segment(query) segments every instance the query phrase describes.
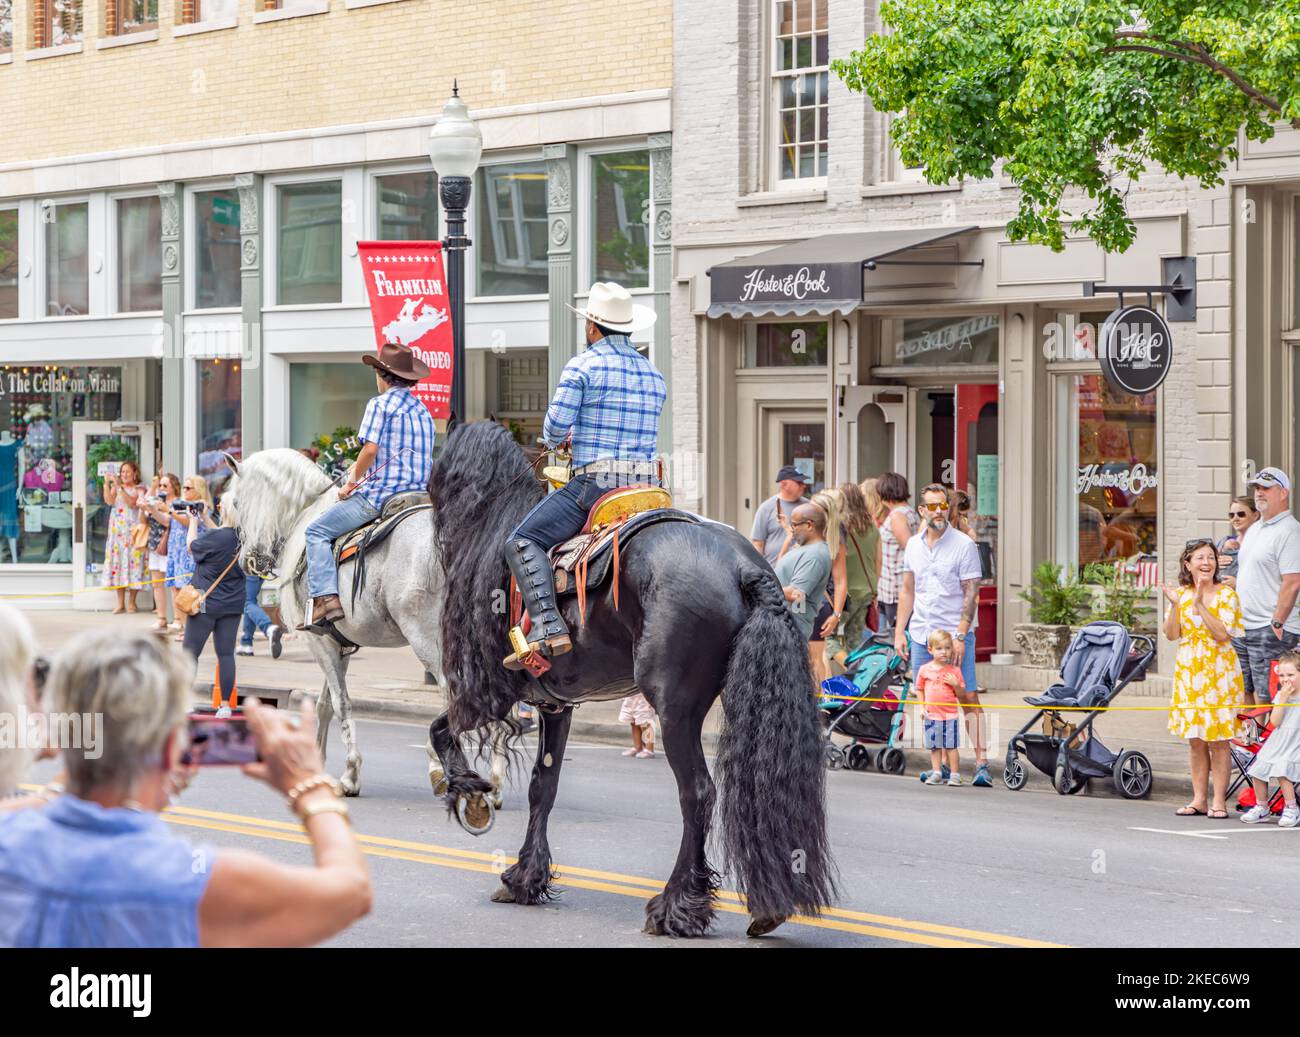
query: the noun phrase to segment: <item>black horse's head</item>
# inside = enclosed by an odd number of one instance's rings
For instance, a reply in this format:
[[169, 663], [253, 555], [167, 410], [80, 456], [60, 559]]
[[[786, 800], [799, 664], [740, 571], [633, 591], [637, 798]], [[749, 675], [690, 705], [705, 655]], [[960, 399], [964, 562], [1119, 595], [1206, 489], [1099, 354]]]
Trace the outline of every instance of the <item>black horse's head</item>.
[[508, 535], [542, 495], [543, 489], [512, 435], [502, 426], [489, 420], [458, 425], [449, 436], [432, 470], [429, 486], [439, 553], [446, 589], [442, 621], [443, 665], [449, 692], [449, 719], [454, 734], [484, 733], [486, 724], [505, 716], [527, 687], [525, 674], [505, 670], [500, 662], [508, 650], [508, 573], [502, 554]]

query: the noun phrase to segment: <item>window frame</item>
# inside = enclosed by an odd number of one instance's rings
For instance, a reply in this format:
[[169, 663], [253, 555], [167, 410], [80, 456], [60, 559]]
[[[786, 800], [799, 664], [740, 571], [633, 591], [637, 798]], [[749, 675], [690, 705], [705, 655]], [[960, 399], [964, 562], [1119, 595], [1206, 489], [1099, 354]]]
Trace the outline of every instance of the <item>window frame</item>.
[[650, 180], [648, 221], [645, 225], [647, 248], [647, 286], [627, 289], [632, 296], [655, 294], [652, 228], [657, 217], [653, 186], [654, 168], [648, 137], [631, 137], [613, 141], [607, 140], [579, 149], [577, 157], [577, 187], [580, 192], [579, 202], [575, 207], [579, 254], [577, 269], [582, 272], [579, 280], [583, 286], [575, 295], [576, 300], [586, 298], [586, 287], [596, 281], [595, 233], [594, 160], [598, 156], [637, 150], [646, 151]]
[[86, 0], [74, 0], [80, 9], [81, 28], [77, 38], [60, 43], [56, 43], [53, 38], [53, 28], [54, 24], [53, 11], [54, 0], [32, 1], [28, 8], [32, 22], [33, 45], [35, 41], [36, 33], [35, 17], [43, 18], [43, 46], [39, 48], [32, 46], [28, 51], [49, 51], [65, 47], [84, 46], [86, 39]]
[[[549, 271], [550, 232], [549, 177], [544, 156], [540, 150], [495, 154], [490, 159], [480, 162], [476, 174], [495, 166], [540, 163], [548, 176], [547, 199], [546, 237], [548, 255], [547, 267]], [[482, 295], [480, 289], [480, 271], [476, 254], [467, 271], [467, 287], [469, 300], [474, 302], [495, 303], [522, 301], [534, 301], [548, 298], [549, 292], [507, 295]], [[477, 198], [472, 194], [471, 203], [467, 212], [467, 233], [472, 240], [478, 240], [482, 234], [491, 232], [479, 226]], [[476, 190], [481, 188], [477, 174], [474, 179]]]
[[[152, 32], [156, 33], [159, 27], [159, 7], [162, 0], [151, 0], [154, 4], [154, 17], [152, 22], [146, 22], [128, 29], [124, 25], [124, 6], [131, 0], [115, 0], [113, 24], [108, 26], [106, 16], [104, 20], [106, 30], [102, 35], [102, 39], [110, 39], [123, 36], [132, 36], [136, 34]], [[140, 0], [147, 8], [149, 0]], [[107, 8], [106, 1], [103, 9]]]
[[[810, 0], [814, 5], [814, 24], [818, 3], [827, 9], [827, 63], [794, 70], [778, 70], [777, 5], [784, 2], [796, 3], [800, 0], [767, 0], [763, 16], [765, 82], [763, 90], [763, 102], [765, 109], [762, 169], [768, 191], [825, 191], [828, 185], [830, 126], [829, 93], [831, 80], [829, 72], [830, 0]], [[824, 99], [827, 114], [826, 139], [822, 143], [826, 151], [827, 172], [805, 177], [784, 178], [781, 174], [781, 154], [777, 142], [780, 138], [781, 118], [781, 83], [786, 78], [822, 74], [826, 75], [827, 95]], [[814, 104], [813, 111], [818, 111], [821, 106]], [[815, 61], [815, 31], [813, 57]]]
[[[36, 303], [38, 311], [37, 319], [43, 321], [68, 321], [83, 320], [102, 315], [96, 312], [95, 300], [96, 290], [95, 280], [97, 275], [93, 269], [93, 245], [95, 238], [96, 203], [93, 193], [82, 193], [66, 196], [47, 196], [36, 199], [36, 232], [34, 245], [33, 274], [36, 281]], [[47, 223], [42, 217], [42, 209], [47, 202], [56, 208], [70, 205], [85, 204], [87, 209], [86, 259], [87, 273], [87, 310], [86, 314], [62, 315], [49, 314], [47, 263], [48, 256]]]
[[[120, 286], [120, 225], [118, 217], [120, 202], [143, 198], [152, 198], [158, 201], [161, 215], [162, 200], [155, 190], [138, 189], [109, 193], [107, 197], [108, 217], [106, 257], [108, 274], [108, 313], [113, 316], [138, 316], [161, 315], [163, 309], [121, 311]], [[162, 243], [160, 238], [158, 243], [160, 264], [161, 260]]]
[[183, 300], [183, 314], [187, 316], [238, 313], [242, 311], [242, 303], [230, 306], [197, 308], [197, 194], [228, 190], [239, 193], [234, 178], [224, 178], [216, 180], [184, 184], [183, 214], [185, 262]]
[[[780, 316], [770, 315], [759, 318], [748, 319], [743, 322], [738, 349], [736, 353], [737, 366], [735, 371], [747, 374], [776, 372], [784, 375], [826, 373], [832, 362], [833, 329], [831, 316], [821, 317], [812, 314], [804, 316]], [[824, 364], [758, 365], [757, 360], [758, 332], [761, 325], [804, 325], [823, 324], [826, 329], [826, 348], [827, 360]]]
[[[357, 231], [373, 224], [374, 214], [366, 210], [366, 170], [361, 165], [308, 170], [264, 176], [261, 200], [263, 217], [262, 226], [262, 277], [264, 308], [288, 311], [338, 308], [366, 304], [365, 287], [359, 277], [349, 277], [349, 270], [358, 263], [356, 242], [360, 237]], [[279, 189], [283, 187], [337, 181], [340, 185], [340, 297], [338, 302], [284, 303], [280, 302], [280, 282], [279, 259], [280, 233]], [[349, 204], [361, 208], [361, 218], [350, 223], [354, 231], [349, 234], [349, 222], [346, 218]]]
[[438, 191], [438, 178], [430, 163], [409, 162], [400, 164], [388, 165], [368, 166], [364, 168], [364, 201], [366, 213], [363, 223], [365, 240], [381, 240], [381, 224], [379, 211], [380, 197], [379, 179], [391, 176], [418, 173], [433, 173], [435, 181], [435, 193], [437, 197], [437, 208], [439, 240], [441, 240], [445, 227], [445, 216]]
[[22, 320], [24, 316], [22, 274], [24, 234], [24, 223], [23, 208], [17, 201], [0, 203], [0, 213], [12, 212], [16, 219], [16, 240], [17, 280], [15, 285], [17, 312], [14, 317], [5, 317], [0, 314], [0, 326], [15, 323]]
[[0, 60], [8, 59], [4, 62], [12, 61], [13, 47], [13, 40], [15, 29], [15, 13], [16, 7], [15, 0], [0, 0], [0, 2], [9, 3], [9, 20], [10, 26], [9, 41], [7, 45], [0, 43]]

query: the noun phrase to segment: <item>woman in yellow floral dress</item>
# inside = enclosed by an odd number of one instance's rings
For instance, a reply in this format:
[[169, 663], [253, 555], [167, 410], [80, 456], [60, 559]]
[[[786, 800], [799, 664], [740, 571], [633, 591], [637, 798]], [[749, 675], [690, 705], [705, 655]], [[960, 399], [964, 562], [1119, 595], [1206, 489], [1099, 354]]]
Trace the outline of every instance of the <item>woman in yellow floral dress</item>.
[[[1235, 734], [1236, 705], [1243, 702], [1244, 684], [1239, 660], [1230, 640], [1243, 635], [1241, 606], [1235, 589], [1219, 581], [1217, 550], [1209, 539], [1190, 542], [1180, 556], [1179, 589], [1159, 585], [1171, 607], [1165, 616], [1164, 633], [1171, 640], [1179, 641], [1168, 730], [1189, 742], [1193, 795], [1192, 802], [1177, 811], [1180, 816], [1204, 815], [1214, 819], [1227, 819], [1226, 798], [1230, 768], [1229, 741]], [[1212, 774], [1214, 789], [1213, 807], [1207, 811], [1208, 781]]]

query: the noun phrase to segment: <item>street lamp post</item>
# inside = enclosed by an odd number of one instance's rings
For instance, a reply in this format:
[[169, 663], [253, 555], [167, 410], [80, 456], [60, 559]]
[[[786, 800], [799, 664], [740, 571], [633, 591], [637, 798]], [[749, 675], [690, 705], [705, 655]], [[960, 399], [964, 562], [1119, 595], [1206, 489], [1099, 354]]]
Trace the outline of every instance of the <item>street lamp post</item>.
[[447, 277], [453, 336], [453, 367], [450, 410], [455, 419], [465, 421], [465, 251], [472, 242], [465, 236], [466, 214], [470, 200], [473, 176], [482, 153], [482, 136], [477, 126], [469, 117], [468, 108], [459, 97], [458, 88], [454, 82], [452, 95], [431, 132], [429, 150], [432, 165], [439, 179], [440, 200], [446, 215], [447, 236], [443, 243], [447, 256]]

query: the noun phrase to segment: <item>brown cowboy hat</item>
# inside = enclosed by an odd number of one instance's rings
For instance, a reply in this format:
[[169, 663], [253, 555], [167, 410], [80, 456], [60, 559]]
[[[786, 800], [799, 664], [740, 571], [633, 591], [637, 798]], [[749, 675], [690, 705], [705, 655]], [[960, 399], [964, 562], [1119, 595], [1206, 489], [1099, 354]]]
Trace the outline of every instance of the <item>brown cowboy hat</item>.
[[395, 343], [385, 343], [377, 354], [365, 354], [362, 359], [365, 364], [378, 368], [398, 377], [412, 381], [421, 381], [429, 376], [430, 370], [426, 364], [408, 348]]

